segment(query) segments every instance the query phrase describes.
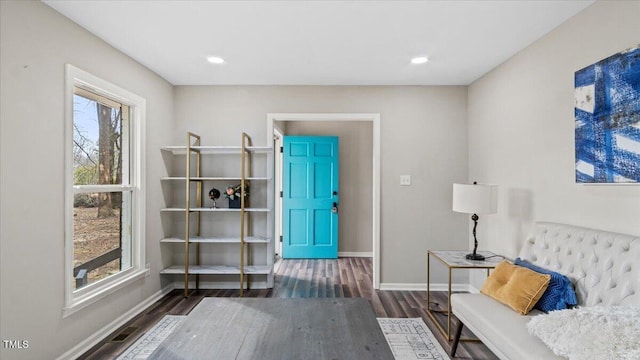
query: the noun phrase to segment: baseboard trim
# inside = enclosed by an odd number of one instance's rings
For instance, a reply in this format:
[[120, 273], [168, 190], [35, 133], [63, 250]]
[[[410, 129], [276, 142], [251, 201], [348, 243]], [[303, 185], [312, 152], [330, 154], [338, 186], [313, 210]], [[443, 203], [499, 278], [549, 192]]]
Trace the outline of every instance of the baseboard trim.
[[[380, 283], [380, 290], [393, 291], [426, 291], [427, 287], [427, 283]], [[448, 283], [430, 283], [430, 291], [448, 291]], [[470, 292], [470, 284], [452, 284], [451, 289], [452, 291], [461, 292]]]
[[373, 257], [373, 253], [371, 252], [338, 252], [338, 257]]
[[169, 285], [160, 290], [149, 297], [99, 330], [69, 350], [58, 357], [57, 360], [76, 359], [104, 339], [113, 332], [142, 312], [154, 303], [159, 300], [173, 290], [175, 289], [174, 284], [169, 284]]

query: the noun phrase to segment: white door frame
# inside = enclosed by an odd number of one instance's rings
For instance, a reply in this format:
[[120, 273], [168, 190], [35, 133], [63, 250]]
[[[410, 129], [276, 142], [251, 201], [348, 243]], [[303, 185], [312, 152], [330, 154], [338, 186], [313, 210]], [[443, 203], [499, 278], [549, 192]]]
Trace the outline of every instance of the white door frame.
[[275, 210], [274, 219], [275, 223], [274, 230], [275, 230], [274, 234], [275, 244], [274, 248], [275, 252], [278, 256], [277, 260], [282, 259], [282, 244], [279, 240], [282, 235], [282, 198], [278, 195], [282, 190], [282, 168], [283, 154], [276, 150], [283, 146], [283, 142], [284, 132], [278, 126], [274, 124], [273, 132], [274, 138], [274, 171], [273, 171], [275, 183], [275, 191], [274, 206]]
[[274, 121], [318, 121], [322, 122], [359, 121], [368, 121], [372, 122], [373, 128], [373, 169], [372, 173], [373, 187], [372, 195], [373, 217], [372, 241], [373, 245], [373, 285], [374, 289], [379, 289], [380, 285], [380, 187], [380, 153], [381, 149], [380, 142], [381, 135], [380, 128], [380, 114], [372, 113], [267, 113], [267, 144], [273, 143], [274, 125]]

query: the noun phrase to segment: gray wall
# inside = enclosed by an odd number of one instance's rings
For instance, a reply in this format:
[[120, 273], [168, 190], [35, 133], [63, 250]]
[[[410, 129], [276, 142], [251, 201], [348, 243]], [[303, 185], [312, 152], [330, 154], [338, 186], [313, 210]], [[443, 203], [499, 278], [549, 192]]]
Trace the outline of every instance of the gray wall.
[[[237, 143], [239, 135], [243, 130], [252, 136], [256, 145], [264, 145], [267, 141], [266, 113], [381, 113], [381, 282], [388, 284], [426, 284], [426, 250], [431, 249], [467, 249], [467, 233], [468, 215], [451, 213], [452, 182], [467, 180], [467, 160], [466, 87], [372, 86], [359, 87], [307, 86], [176, 86], [175, 91], [175, 127], [174, 142], [182, 143], [186, 131], [192, 131], [202, 135], [206, 145], [232, 145]], [[412, 186], [399, 186], [399, 177], [403, 174], [412, 174]], [[436, 274], [432, 281], [441, 283], [446, 281], [445, 269], [435, 268]], [[466, 283], [468, 276], [461, 271], [456, 273], [456, 281]]]
[[327, 135], [339, 136], [339, 187], [340, 191], [339, 198], [339, 252], [365, 252], [369, 253], [373, 252], [372, 234], [373, 220], [372, 194], [373, 184], [372, 178], [373, 160], [373, 127], [371, 122], [340, 122], [336, 123], [318, 122], [286, 122], [287, 126], [286, 135]]
[[498, 214], [481, 218], [484, 246], [510, 256], [518, 255], [523, 238], [534, 221], [546, 220], [640, 235], [640, 186], [592, 186], [575, 184], [574, 165], [574, 118], [573, 95], [575, 71], [625, 49], [640, 43], [640, 1], [600, 1], [591, 6], [471, 85], [469, 89], [469, 134], [469, 173], [471, 179], [500, 185]]
[[[161, 202], [159, 178], [163, 170], [159, 147], [169, 142], [173, 111], [173, 93], [171, 85], [158, 76], [89, 33], [39, 1], [0, 1], [0, 93], [0, 136], [1, 210], [0, 214], [1, 310], [0, 330], [3, 340], [29, 340], [29, 347], [25, 350], [0, 349], [0, 359], [53, 359], [67, 351], [161, 289], [158, 272], [160, 266], [160, 250], [158, 244], [161, 235], [159, 210]], [[63, 319], [64, 289], [64, 274], [64, 125], [64, 83], [67, 62], [141, 96], [147, 100], [147, 200], [146, 209], [147, 261], [151, 263], [152, 276], [142, 279]]]

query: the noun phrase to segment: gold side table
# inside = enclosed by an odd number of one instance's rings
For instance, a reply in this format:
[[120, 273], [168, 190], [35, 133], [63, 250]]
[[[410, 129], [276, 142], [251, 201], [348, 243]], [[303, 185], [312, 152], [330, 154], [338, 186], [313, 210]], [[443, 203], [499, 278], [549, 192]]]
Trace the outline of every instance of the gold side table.
[[[485, 261], [467, 260], [466, 255], [470, 252], [467, 250], [460, 251], [456, 250], [441, 251], [435, 250], [428, 250], [427, 255], [427, 314], [434, 322], [447, 341], [451, 341], [451, 317], [452, 269], [486, 269], [488, 277], [491, 270], [505, 258], [488, 251], [478, 251], [477, 253], [485, 256]], [[448, 268], [448, 302], [446, 310], [434, 309], [430, 308], [430, 259], [432, 256], [437, 259]], [[435, 313], [443, 313], [447, 315], [447, 326], [446, 331], [435, 317]], [[459, 339], [463, 341], [468, 341], [472, 339]]]

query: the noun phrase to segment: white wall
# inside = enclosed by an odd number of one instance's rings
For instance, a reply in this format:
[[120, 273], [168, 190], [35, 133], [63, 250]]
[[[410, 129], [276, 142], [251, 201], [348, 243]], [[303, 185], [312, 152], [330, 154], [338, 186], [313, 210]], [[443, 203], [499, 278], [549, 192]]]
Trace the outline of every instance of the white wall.
[[358, 252], [371, 253], [373, 249], [372, 235], [373, 223], [373, 211], [371, 197], [373, 186], [372, 176], [373, 162], [373, 127], [371, 122], [341, 122], [337, 123], [317, 122], [287, 122], [287, 135], [339, 136], [339, 183], [339, 252]]
[[[467, 249], [467, 215], [451, 213], [452, 183], [467, 179], [466, 87], [421, 87], [405, 86], [371, 87], [293, 86], [177, 86], [175, 92], [175, 126], [174, 143], [183, 144], [185, 131], [193, 131], [202, 135], [204, 145], [229, 145], [236, 144], [242, 131], [248, 132], [253, 138], [256, 145], [265, 145], [267, 137], [266, 113], [381, 113], [381, 282], [426, 284], [426, 250], [431, 249]], [[446, 276], [444, 269], [436, 268], [432, 282], [446, 282]], [[412, 174], [412, 186], [399, 186], [400, 174]], [[456, 282], [467, 282], [467, 275], [460, 271], [456, 278]]]
[[480, 220], [481, 246], [509, 256], [517, 256], [522, 241], [534, 221], [552, 221], [638, 235], [640, 231], [640, 186], [589, 186], [575, 184], [574, 161], [574, 109], [573, 104], [574, 72], [620, 51], [640, 43], [640, 1], [600, 1], [589, 7], [470, 86], [468, 97], [469, 123], [469, 179], [498, 184], [500, 188], [498, 214], [485, 216]]
[[[161, 235], [159, 210], [162, 200], [158, 178], [163, 174], [159, 146], [169, 142], [172, 117], [173, 90], [170, 84], [40, 2], [32, 1], [0, 1], [0, 73], [1, 77], [0, 132], [1, 214], [0, 244], [1, 280], [1, 338], [9, 340], [28, 340], [29, 348], [22, 350], [0, 348], [0, 359], [54, 359], [161, 289], [158, 272], [160, 265], [160, 252], [158, 244]], [[66, 318], [62, 318], [64, 295], [64, 269], [64, 111], [65, 63], [69, 63], [141, 96], [147, 100], [147, 261], [151, 263], [151, 275]]]

